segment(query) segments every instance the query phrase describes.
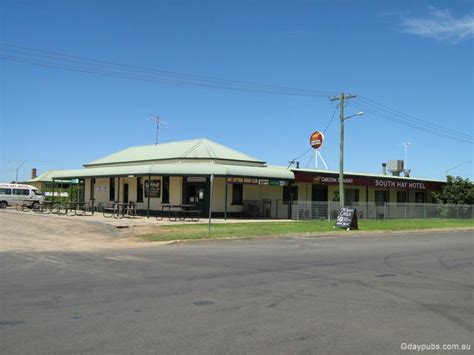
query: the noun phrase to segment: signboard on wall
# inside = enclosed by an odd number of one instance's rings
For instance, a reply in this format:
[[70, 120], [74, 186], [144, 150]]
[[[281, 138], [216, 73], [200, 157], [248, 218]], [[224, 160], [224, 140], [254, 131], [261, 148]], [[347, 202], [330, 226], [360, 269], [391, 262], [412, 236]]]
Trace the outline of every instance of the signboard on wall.
[[[344, 184], [351, 185], [373, 187], [382, 189], [391, 188], [409, 190], [440, 190], [444, 184], [442, 182], [413, 180], [408, 178], [404, 178], [394, 179], [388, 176], [386, 177], [376, 177], [345, 174], [344, 179]], [[294, 171], [296, 182], [305, 182], [314, 184], [331, 185], [337, 185], [339, 181], [337, 174], [325, 174]]]
[[283, 180], [263, 179], [252, 178], [232, 177], [228, 177], [227, 179], [227, 183], [230, 184], [241, 184], [260, 185], [281, 186], [285, 186], [287, 185], [287, 181]]
[[100, 192], [108, 192], [108, 186], [104, 185], [95, 185], [95, 192], [99, 193]]
[[145, 180], [145, 189], [144, 194], [145, 192], [145, 198], [148, 198], [148, 190], [150, 193], [150, 198], [160, 198], [161, 196], [161, 180]]
[[186, 178], [187, 182], [206, 182], [206, 177], [192, 176]]

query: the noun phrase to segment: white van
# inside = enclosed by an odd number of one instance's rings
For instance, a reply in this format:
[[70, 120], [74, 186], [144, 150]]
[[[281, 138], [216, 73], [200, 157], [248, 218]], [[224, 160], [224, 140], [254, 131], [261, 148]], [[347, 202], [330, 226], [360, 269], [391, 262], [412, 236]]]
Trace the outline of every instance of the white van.
[[34, 201], [31, 203], [44, 203], [45, 197], [43, 193], [35, 187], [30, 185], [18, 184], [0, 183], [0, 208], [5, 208], [10, 205], [17, 205], [21, 204], [25, 201]]

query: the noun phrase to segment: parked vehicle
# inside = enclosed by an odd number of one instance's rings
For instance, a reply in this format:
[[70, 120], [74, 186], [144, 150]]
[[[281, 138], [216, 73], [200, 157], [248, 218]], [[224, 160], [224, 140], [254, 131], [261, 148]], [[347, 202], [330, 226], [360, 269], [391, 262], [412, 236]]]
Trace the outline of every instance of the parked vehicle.
[[30, 185], [20, 184], [0, 183], [0, 208], [6, 208], [7, 206], [24, 204], [26, 202], [31, 202], [32, 208], [36, 204], [42, 203], [45, 201], [45, 197], [43, 193], [35, 187]]

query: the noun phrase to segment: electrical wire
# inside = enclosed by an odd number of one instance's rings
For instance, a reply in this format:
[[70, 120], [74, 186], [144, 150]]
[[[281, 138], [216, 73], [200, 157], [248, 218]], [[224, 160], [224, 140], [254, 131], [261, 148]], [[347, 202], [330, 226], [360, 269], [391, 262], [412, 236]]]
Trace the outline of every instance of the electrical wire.
[[325, 133], [327, 129], [328, 129], [333, 121], [333, 120], [335, 116], [335, 114], [339, 106], [339, 103], [335, 108], [335, 109], [333, 113], [329, 122], [323, 131], [323, 135]]
[[[265, 84], [223, 79], [182, 73], [148, 68], [139, 66], [135, 66], [107, 61], [78, 56], [71, 55], [63, 53], [37, 49], [4, 43], [0, 43], [0, 51], [5, 52], [10, 52], [23, 55], [23, 57], [11, 55], [5, 55], [0, 59], [42, 66], [48, 66], [52, 68], [86, 72], [90, 74], [111, 75], [118, 75], [128, 78], [143, 79], [162, 80], [162, 83], [167, 83], [185, 85], [202, 86], [206, 87], [242, 91], [248, 91], [295, 96], [307, 96], [311, 97], [318, 96], [327, 97], [335, 92]], [[104, 74], [104, 68], [112, 71]], [[69, 63], [75, 63], [74, 67]], [[136, 78], [137, 74], [141, 78]]]
[[[332, 123], [336, 113], [339, 106], [339, 103], [335, 108], [335, 109], [327, 125], [323, 131], [322, 130], [323, 134], [324, 134], [331, 124]], [[297, 157], [291, 160], [289, 164], [288, 168], [297, 160], [304, 156], [312, 149], [314, 148], [310, 147], [304, 152], [304, 153]], [[307, 167], [309, 164], [308, 162]]]
[[419, 123], [415, 121], [400, 117], [378, 109], [376, 107], [368, 105], [358, 100], [350, 102], [351, 104], [365, 111], [365, 112], [372, 113], [375, 117], [379, 117], [396, 123], [402, 125], [421, 131], [425, 133], [448, 139], [470, 144], [474, 144], [473, 138], [463, 134], [454, 133], [443, 129], [435, 128]]
[[407, 114], [395, 109], [391, 108], [386, 105], [377, 102], [360, 95], [358, 95], [358, 99], [365, 104], [370, 106], [386, 113], [411, 122], [424, 125], [424, 126], [428, 126], [435, 129], [440, 129], [450, 133], [462, 136], [466, 138], [473, 138], [467, 134], [449, 128], [443, 127], [432, 122], [429, 122], [425, 120], [420, 119], [412, 115]]

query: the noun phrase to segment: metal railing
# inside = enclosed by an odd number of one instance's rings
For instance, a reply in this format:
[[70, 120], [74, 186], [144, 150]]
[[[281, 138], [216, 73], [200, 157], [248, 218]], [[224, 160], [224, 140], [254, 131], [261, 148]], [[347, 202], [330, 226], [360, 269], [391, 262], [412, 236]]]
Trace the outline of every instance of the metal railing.
[[[242, 217], [247, 218], [258, 218], [281, 219], [289, 219], [289, 213], [288, 202], [281, 199], [263, 199], [261, 200], [244, 200], [243, 202]], [[295, 206], [296, 202], [293, 202], [293, 206]]]
[[[357, 209], [357, 215], [359, 219], [414, 219], [437, 218], [453, 218], [474, 219], [474, 210], [473, 205], [437, 204], [413, 203], [369, 203], [359, 202], [347, 205]], [[302, 220], [309, 219], [326, 219], [331, 220], [336, 218], [339, 212], [339, 201], [320, 202], [314, 201], [296, 201], [292, 207], [292, 219]]]

